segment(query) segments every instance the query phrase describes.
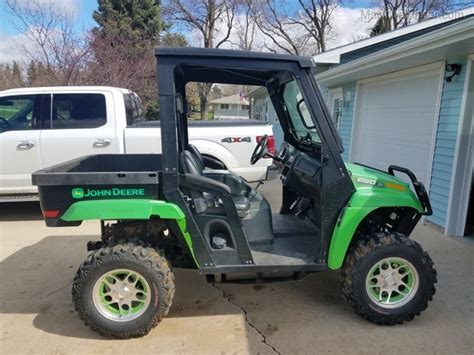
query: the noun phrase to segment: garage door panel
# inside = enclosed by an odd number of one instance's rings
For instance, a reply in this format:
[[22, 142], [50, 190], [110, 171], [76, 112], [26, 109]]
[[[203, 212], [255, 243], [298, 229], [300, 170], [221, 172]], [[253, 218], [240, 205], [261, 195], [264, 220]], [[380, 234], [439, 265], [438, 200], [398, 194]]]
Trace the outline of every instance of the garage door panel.
[[[385, 107], [399, 109], [398, 102], [405, 102], [407, 105], [415, 107], [420, 106], [424, 106], [429, 102], [432, 97], [432, 93], [431, 90], [427, 89], [427, 84], [438, 86], [438, 78], [424, 77], [417, 80], [405, 80], [402, 82], [392, 83], [373, 84], [367, 87], [367, 92], [377, 94], [382, 87], [383, 89], [383, 96], [377, 95], [379, 101], [372, 103], [373, 107]], [[407, 86], [410, 86], [411, 90], [406, 91]], [[414, 98], [413, 93], [417, 93]], [[396, 97], [396, 102], [392, 99]]]
[[429, 154], [430, 150], [428, 146], [415, 144], [410, 144], [410, 142], [398, 142], [389, 143], [382, 141], [378, 142], [374, 140], [373, 143], [383, 145], [383, 149], [374, 149], [367, 147], [360, 150], [367, 154], [361, 157], [368, 160], [376, 154], [379, 154], [387, 159], [387, 155], [393, 156], [393, 153], [387, 152], [390, 150], [395, 150], [396, 154], [393, 158], [398, 160], [407, 161], [403, 156], [396, 157], [396, 155], [403, 155], [403, 153], [416, 154], [420, 153], [422, 155]]
[[385, 123], [381, 122], [365, 127], [362, 127], [364, 139], [375, 139], [379, 138], [383, 141], [389, 140], [405, 142], [403, 141], [420, 142], [431, 144], [430, 138], [425, 135], [426, 128], [422, 125], [414, 125], [413, 121], [402, 122], [395, 124], [392, 120]]
[[416, 77], [405, 78], [401, 80], [386, 82], [382, 81], [364, 84], [361, 96], [357, 130], [353, 147], [354, 151], [353, 160], [385, 170], [389, 165], [394, 164], [406, 167], [414, 171], [418, 178], [426, 184], [429, 174], [429, 167], [432, 149], [436, 104], [439, 95], [440, 71], [424, 73]]
[[[386, 145], [384, 150], [366, 150], [361, 154], [365, 155], [365, 158], [358, 159], [355, 161], [384, 170], [386, 170], [389, 165], [399, 165], [411, 169], [421, 179], [423, 175], [420, 169], [420, 165], [427, 165], [430, 163], [426, 160], [427, 152], [429, 155], [429, 149], [419, 149], [415, 151], [412, 147], [397, 147], [394, 145]], [[388, 159], [386, 150], [391, 150], [389, 149], [396, 150], [396, 154], [391, 154]], [[410, 155], [411, 161], [407, 161], [403, 156]]]
[[[431, 142], [428, 142], [421, 140], [410, 139], [409, 137], [400, 138], [395, 136], [387, 137], [382, 137], [378, 135], [372, 135], [366, 134], [363, 138], [362, 145], [364, 145], [364, 141], [368, 141], [374, 145], [378, 144], [387, 148], [403, 149], [405, 144], [415, 148], [431, 150]], [[370, 151], [374, 150], [374, 146], [370, 146], [366, 148]], [[385, 151], [385, 149], [382, 150]]]

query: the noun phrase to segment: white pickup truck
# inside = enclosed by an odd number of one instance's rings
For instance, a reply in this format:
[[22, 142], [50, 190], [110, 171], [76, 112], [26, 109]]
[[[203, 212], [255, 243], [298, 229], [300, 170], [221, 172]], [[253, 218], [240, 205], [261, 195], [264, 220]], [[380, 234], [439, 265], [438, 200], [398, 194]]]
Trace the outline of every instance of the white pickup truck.
[[[161, 153], [161, 142], [159, 121], [144, 121], [140, 99], [134, 92], [124, 89], [109, 87], [44, 87], [13, 89], [0, 92], [0, 201], [8, 201], [31, 200], [36, 198], [36, 187], [31, 185], [31, 173], [40, 169], [54, 165], [77, 157], [94, 154], [103, 154]], [[260, 121], [246, 119], [237, 121], [189, 121], [189, 129], [190, 141], [200, 150], [209, 166], [217, 169], [220, 165], [237, 173], [249, 181], [256, 181], [264, 178], [272, 159], [263, 159], [255, 165], [250, 165], [249, 159], [260, 137], [266, 134], [272, 137], [272, 127]], [[269, 147], [274, 144], [271, 137]], [[177, 111], [180, 104], [177, 99]]]

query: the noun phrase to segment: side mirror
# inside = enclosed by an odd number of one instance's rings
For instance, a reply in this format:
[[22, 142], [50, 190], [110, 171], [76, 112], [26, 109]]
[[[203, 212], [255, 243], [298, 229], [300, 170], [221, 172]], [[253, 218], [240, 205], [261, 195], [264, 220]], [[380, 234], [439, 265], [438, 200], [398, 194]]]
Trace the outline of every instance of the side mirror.
[[307, 129], [315, 129], [315, 126], [311, 118], [310, 114], [308, 110], [305, 102], [304, 99], [302, 99], [298, 101], [297, 106], [297, 110], [301, 118], [304, 125]]

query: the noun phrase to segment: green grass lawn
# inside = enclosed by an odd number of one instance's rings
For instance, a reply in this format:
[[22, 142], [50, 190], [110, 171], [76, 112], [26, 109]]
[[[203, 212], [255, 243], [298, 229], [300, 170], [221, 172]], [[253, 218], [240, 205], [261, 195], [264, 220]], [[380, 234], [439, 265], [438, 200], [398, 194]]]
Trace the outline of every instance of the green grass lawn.
[[[201, 116], [199, 112], [191, 112], [189, 116], [189, 119], [192, 120], [200, 120], [201, 118]], [[210, 120], [214, 119], [213, 118], [213, 113], [209, 111], [207, 119]]]

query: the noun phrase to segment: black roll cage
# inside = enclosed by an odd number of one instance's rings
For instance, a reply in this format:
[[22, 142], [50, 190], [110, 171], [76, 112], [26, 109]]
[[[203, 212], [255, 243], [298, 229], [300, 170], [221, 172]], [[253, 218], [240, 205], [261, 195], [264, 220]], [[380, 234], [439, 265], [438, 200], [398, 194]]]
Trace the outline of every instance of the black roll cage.
[[[195, 48], [157, 48], [155, 54], [157, 61], [158, 91], [162, 136], [163, 193], [167, 200], [175, 203], [184, 211], [187, 221], [187, 228], [193, 238], [193, 248], [202, 268], [213, 268], [217, 266], [210, 249], [204, 242], [198, 227], [180, 191], [180, 185], [192, 183], [187, 179], [180, 178], [179, 169], [179, 155], [188, 143], [187, 122], [186, 113], [177, 118], [176, 99], [178, 93], [185, 100], [185, 85], [190, 82], [233, 84], [266, 86], [284, 133], [285, 140], [301, 150], [308, 150], [293, 138], [281, 99], [281, 83], [289, 72], [297, 82], [310, 114], [321, 139], [320, 157], [322, 164], [321, 204], [325, 206], [321, 218], [321, 249], [317, 259], [320, 264], [326, 262], [329, 243], [340, 212], [355, 190], [341, 156], [343, 149], [342, 142], [331, 119], [313, 74], [314, 64], [308, 57], [226, 50]], [[239, 251], [242, 265], [252, 260], [248, 246]], [[232, 213], [231, 224], [237, 231], [242, 229], [236, 213]]]

